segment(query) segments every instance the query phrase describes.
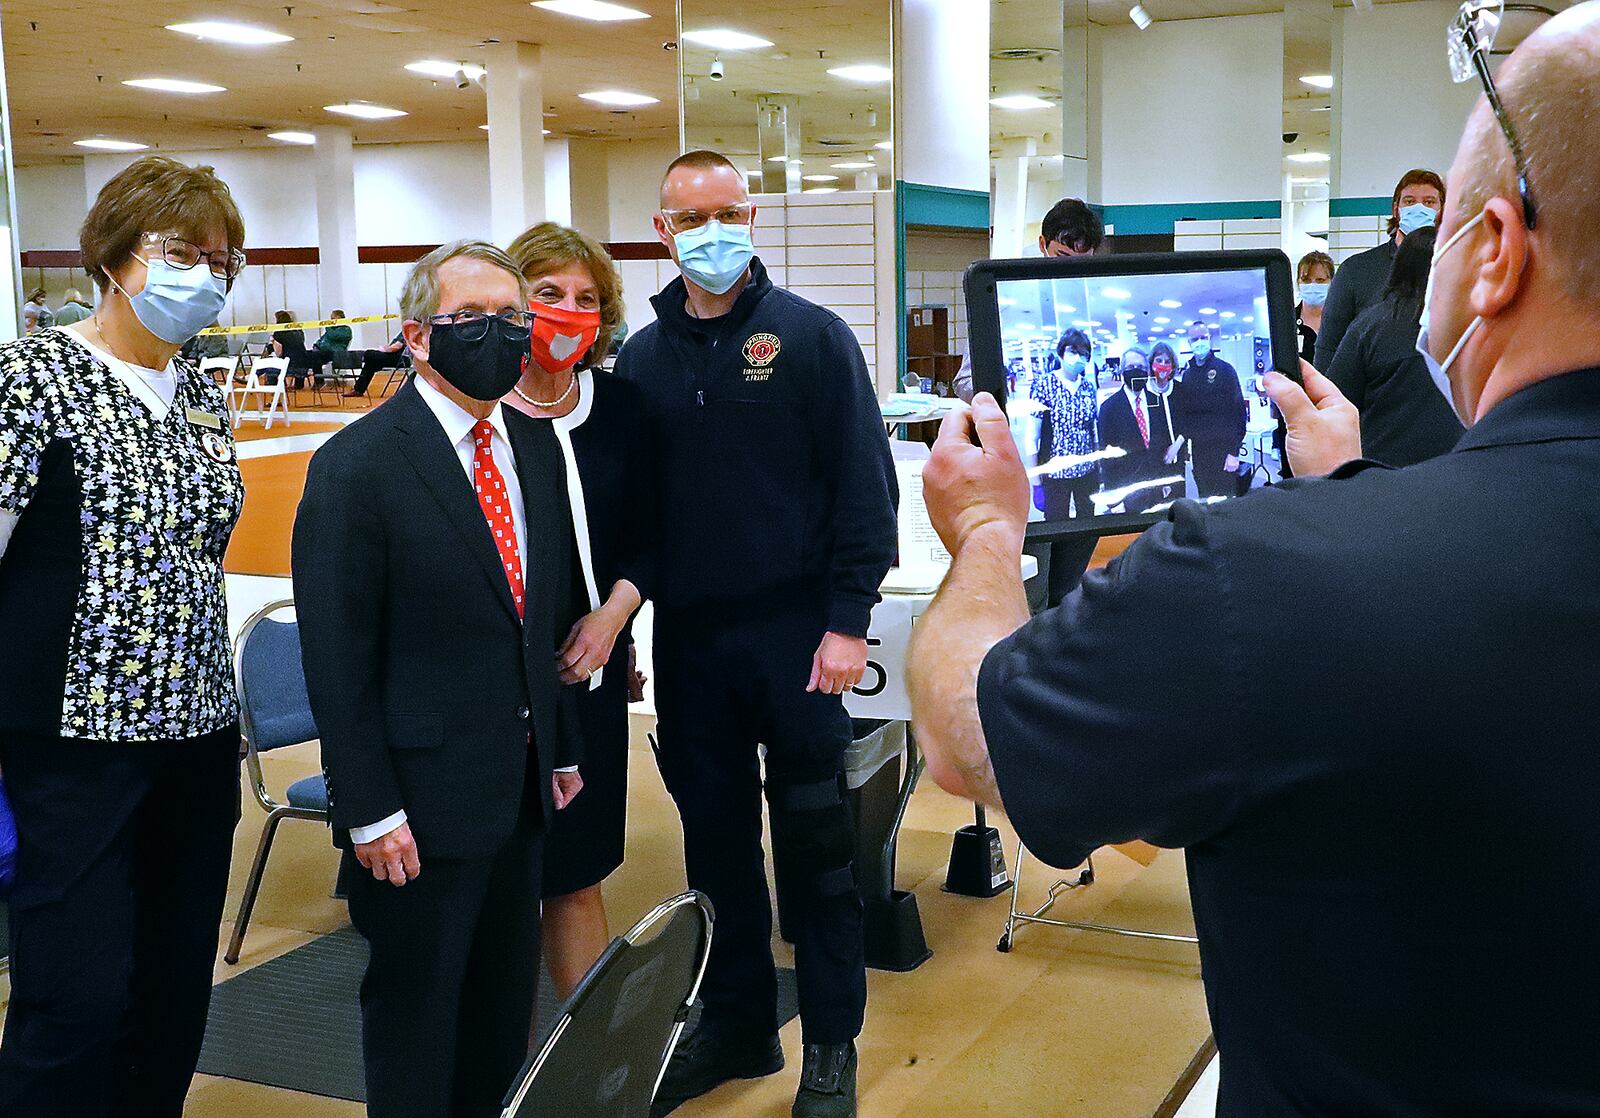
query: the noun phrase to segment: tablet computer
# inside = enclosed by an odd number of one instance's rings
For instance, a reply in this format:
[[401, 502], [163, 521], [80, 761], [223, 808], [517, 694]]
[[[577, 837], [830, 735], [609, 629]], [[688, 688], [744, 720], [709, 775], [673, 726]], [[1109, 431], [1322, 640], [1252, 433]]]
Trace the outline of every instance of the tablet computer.
[[1278, 419], [1266, 399], [1262, 376], [1273, 367], [1298, 379], [1298, 342], [1290, 263], [1280, 250], [1248, 250], [981, 261], [969, 266], [965, 278], [974, 391], [989, 391], [1007, 408], [1012, 431], [1034, 486], [1029, 537], [1044, 538], [1084, 533], [1103, 535], [1138, 531], [1160, 520], [1176, 499], [1223, 500], [1277, 479], [1280, 467], [1271, 440]]

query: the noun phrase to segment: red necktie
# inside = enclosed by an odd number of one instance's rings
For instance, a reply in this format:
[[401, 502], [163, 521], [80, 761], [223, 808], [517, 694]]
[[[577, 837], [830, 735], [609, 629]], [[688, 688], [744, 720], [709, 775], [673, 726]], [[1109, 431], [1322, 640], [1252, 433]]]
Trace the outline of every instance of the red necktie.
[[1149, 448], [1149, 435], [1148, 422], [1145, 411], [1143, 393], [1141, 392], [1135, 397], [1136, 403], [1135, 410], [1137, 425], [1145, 447]]
[[474, 488], [500, 554], [519, 618], [524, 614], [524, 578], [509, 497], [501, 474], [495, 463], [491, 448], [493, 426], [485, 419], [476, 423], [472, 430], [474, 442], [473, 477]]

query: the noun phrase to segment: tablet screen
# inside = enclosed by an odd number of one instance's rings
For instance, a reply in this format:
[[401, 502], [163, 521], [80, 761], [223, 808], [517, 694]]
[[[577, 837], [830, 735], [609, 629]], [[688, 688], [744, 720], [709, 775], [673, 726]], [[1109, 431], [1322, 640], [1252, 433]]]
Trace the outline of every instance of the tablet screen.
[[1266, 268], [997, 279], [994, 285], [1010, 427], [1033, 481], [1034, 518], [1057, 522], [1095, 517], [1157, 515], [1177, 499], [1222, 500], [1278, 478], [1277, 458], [1271, 442], [1277, 419], [1266, 398], [1261, 376], [1273, 365]]

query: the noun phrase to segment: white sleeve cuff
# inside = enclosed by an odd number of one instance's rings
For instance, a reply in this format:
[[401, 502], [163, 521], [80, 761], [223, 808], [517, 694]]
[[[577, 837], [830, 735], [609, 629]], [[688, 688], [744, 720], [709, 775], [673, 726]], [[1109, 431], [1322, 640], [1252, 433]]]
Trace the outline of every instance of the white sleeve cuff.
[[579, 771], [579, 766], [568, 766], [566, 767], [560, 767], [553, 770], [556, 773], [575, 773]]
[[350, 835], [352, 842], [359, 845], [373, 841], [384, 836], [406, 822], [407, 818], [405, 811], [401, 810], [378, 822], [364, 827], [351, 828]]

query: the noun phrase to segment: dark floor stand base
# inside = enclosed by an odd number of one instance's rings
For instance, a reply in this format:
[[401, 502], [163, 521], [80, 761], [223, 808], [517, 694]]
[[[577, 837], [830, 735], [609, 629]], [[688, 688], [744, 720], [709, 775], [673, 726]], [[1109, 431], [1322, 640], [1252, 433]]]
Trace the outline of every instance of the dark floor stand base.
[[867, 900], [864, 907], [865, 960], [868, 967], [883, 971], [906, 972], [915, 969], [932, 956], [923, 933], [916, 897], [909, 891], [893, 890], [888, 901]]
[[993, 898], [1009, 888], [1010, 883], [999, 833], [996, 829], [987, 825], [984, 809], [980, 806], [975, 810], [975, 823], [958, 829], [953, 836], [950, 859], [944, 887], [945, 892], [980, 898]]

